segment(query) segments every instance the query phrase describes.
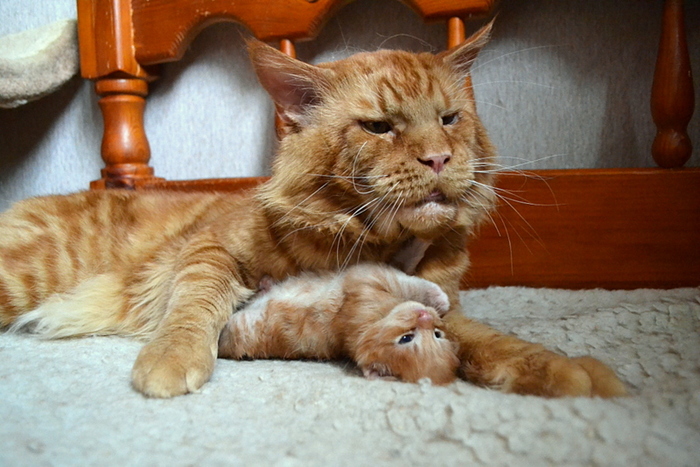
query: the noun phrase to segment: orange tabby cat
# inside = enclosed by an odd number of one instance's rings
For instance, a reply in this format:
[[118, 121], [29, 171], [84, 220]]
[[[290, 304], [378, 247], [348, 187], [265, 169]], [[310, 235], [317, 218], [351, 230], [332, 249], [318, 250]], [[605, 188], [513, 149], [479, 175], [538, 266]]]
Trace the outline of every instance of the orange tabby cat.
[[437, 55], [389, 51], [359, 54], [341, 61], [314, 66], [299, 62], [260, 42], [250, 41], [249, 49], [258, 78], [278, 105], [285, 130], [269, 182], [245, 194], [187, 194], [110, 191], [38, 198], [18, 203], [0, 218], [0, 326], [31, 329], [48, 337], [111, 333], [140, 335], [148, 339], [132, 368], [133, 387], [151, 397], [169, 397], [197, 390], [210, 378], [218, 352], [218, 337], [233, 311], [251, 295], [264, 275], [280, 280], [303, 271], [336, 270], [358, 262], [387, 262], [416, 237], [428, 246], [414, 273], [439, 285], [448, 295], [452, 309], [444, 318], [448, 332], [459, 343], [460, 375], [476, 383], [509, 391], [550, 396], [623, 394], [625, 389], [609, 368], [594, 359], [570, 360], [537, 346], [499, 333], [464, 316], [459, 309], [458, 286], [469, 264], [464, 245], [493, 205], [494, 150], [477, 115], [471, 87], [464, 87], [470, 66], [489, 37], [489, 25], [456, 48]]
[[428, 377], [434, 384], [446, 384], [454, 380], [459, 362], [456, 345], [447, 339], [440, 316], [449, 311], [449, 302], [445, 293], [436, 285], [423, 279], [407, 275], [390, 267], [373, 264], [363, 264], [350, 267], [341, 273], [307, 274], [292, 277], [273, 286], [231, 316], [219, 339], [219, 357], [232, 358], [312, 358], [325, 359], [352, 358], [367, 377], [395, 378], [412, 382]]

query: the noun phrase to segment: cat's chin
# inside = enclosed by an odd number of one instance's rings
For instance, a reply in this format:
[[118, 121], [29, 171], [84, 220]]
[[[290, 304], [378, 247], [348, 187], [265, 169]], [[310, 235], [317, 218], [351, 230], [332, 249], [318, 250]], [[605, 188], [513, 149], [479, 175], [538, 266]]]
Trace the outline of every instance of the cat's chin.
[[456, 217], [458, 211], [456, 206], [451, 204], [435, 201], [429, 201], [420, 203], [416, 205], [403, 207], [397, 214], [396, 219], [403, 227], [415, 234], [426, 234], [436, 230], [440, 230], [446, 226], [452, 224]]

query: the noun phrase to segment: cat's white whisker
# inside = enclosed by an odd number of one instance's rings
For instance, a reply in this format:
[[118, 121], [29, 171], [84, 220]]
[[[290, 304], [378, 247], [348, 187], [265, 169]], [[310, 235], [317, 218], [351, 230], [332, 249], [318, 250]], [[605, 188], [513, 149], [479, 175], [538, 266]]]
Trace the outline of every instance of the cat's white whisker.
[[495, 103], [484, 100], [480, 100], [474, 99], [472, 101], [477, 104], [483, 104], [498, 108], [499, 109], [504, 110], [508, 110], [506, 107]]
[[546, 45], [534, 46], [516, 50], [503, 54], [497, 56], [484, 61], [479, 60], [473, 65], [471, 69], [472, 73], [495, 61], [512, 56], [518, 54], [536, 50], [548, 48], [561, 47], [562, 45], [549, 44], [551, 45]]
[[493, 186], [480, 183], [476, 181], [472, 181], [472, 184], [479, 186], [485, 189], [493, 192], [498, 198], [516, 203], [526, 205], [532, 206], [547, 207], [557, 207], [560, 205], [556, 203], [537, 203], [531, 202], [522, 197], [513, 191]]
[[[544, 245], [541, 239], [532, 225], [520, 212], [511, 202], [509, 199], [499, 194], [494, 191], [495, 195], [506, 204], [509, 208], [513, 210], [521, 220], [526, 227], [527, 227], [528, 233], [532, 238], [544, 247]], [[516, 228], [515, 233], [519, 235]], [[521, 203], [524, 204], [529, 204], [527, 203]]]
[[[349, 212], [346, 221], [342, 225], [339, 231], [336, 233], [329, 249], [329, 256], [336, 246], [336, 263], [340, 265], [340, 256], [341, 254], [340, 249], [344, 233], [347, 227], [352, 220], [369, 209], [374, 204], [380, 202], [376, 197]], [[346, 259], [342, 262], [345, 263]]]
[[[493, 170], [485, 171], [479, 171], [479, 173], [497, 173], [505, 171], [513, 171], [520, 172], [517, 168], [556, 158], [564, 157], [567, 154], [555, 154], [546, 156], [532, 160], [513, 156], [506, 157], [501, 155], [500, 159], [513, 159], [523, 161], [513, 165], [504, 165], [493, 162], [486, 164], [495, 168]], [[476, 161], [475, 165], [481, 164], [481, 162]], [[521, 172], [524, 174], [530, 174], [527, 172]], [[535, 173], [531, 175], [538, 177]]]
[[325, 188], [327, 187], [329, 182], [326, 182], [313, 192], [290, 209], [275, 222], [275, 225], [277, 225], [289, 217], [292, 212], [297, 209]]
[[370, 194], [371, 190], [367, 192], [360, 192], [355, 184], [356, 165], [359, 159], [361, 153], [368, 143], [367, 141], [362, 144], [355, 155], [351, 168], [351, 179], [353, 182], [353, 187], [358, 194]]
[[557, 89], [557, 87], [551, 85], [539, 83], [531, 81], [517, 80], [496, 80], [492, 81], [488, 81], [473, 83], [473, 87], [488, 85], [508, 83], [511, 84], [526, 84], [545, 88], [550, 89]]
[[384, 36], [378, 33], [377, 35], [380, 37], [386, 37], [378, 46], [379, 49], [383, 48], [385, 44], [389, 41], [393, 39], [400, 38], [409, 38], [418, 42], [422, 45], [426, 47], [428, 52], [434, 52], [435, 48], [432, 44], [416, 36], [409, 34], [403, 33], [399, 33], [389, 36]]

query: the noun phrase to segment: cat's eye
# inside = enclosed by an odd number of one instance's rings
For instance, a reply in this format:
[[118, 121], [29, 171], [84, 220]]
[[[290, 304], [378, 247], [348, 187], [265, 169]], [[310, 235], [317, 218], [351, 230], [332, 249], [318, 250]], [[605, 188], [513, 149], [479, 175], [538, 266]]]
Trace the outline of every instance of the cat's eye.
[[441, 117], [441, 119], [442, 125], [446, 126], [456, 124], [459, 119], [459, 114], [457, 113], [452, 113], [454, 114], [449, 114]]
[[434, 333], [435, 337], [439, 339], [444, 337], [444, 333], [441, 330], [437, 329], [436, 329]]
[[398, 344], [406, 344], [412, 342], [414, 338], [414, 334], [410, 333], [408, 334], [406, 334], [400, 337], [398, 341]]
[[385, 121], [361, 121], [360, 123], [363, 129], [370, 133], [375, 134], [385, 134], [393, 130], [391, 124]]

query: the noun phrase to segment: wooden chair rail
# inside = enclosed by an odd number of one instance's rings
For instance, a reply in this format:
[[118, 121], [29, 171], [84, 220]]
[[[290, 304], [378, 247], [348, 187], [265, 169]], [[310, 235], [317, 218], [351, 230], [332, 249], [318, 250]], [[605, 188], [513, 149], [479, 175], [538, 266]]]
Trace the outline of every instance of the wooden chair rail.
[[463, 286], [484, 287], [491, 285], [520, 285], [561, 288], [668, 288], [700, 285], [700, 169], [586, 169], [582, 170], [552, 170], [534, 171], [530, 174], [504, 174], [498, 183], [504, 198], [497, 213], [469, 247], [473, 263], [470, 273], [464, 278]]
[[[498, 190], [503, 197], [498, 209], [468, 246], [472, 260], [472, 266], [462, 282], [463, 288], [486, 287], [491, 285], [546, 287], [575, 289], [600, 287], [617, 289], [690, 287], [700, 285], [700, 168], [675, 170], [655, 169], [615, 169], [537, 170], [525, 173], [505, 172], [499, 176]], [[165, 189], [180, 191], [201, 191], [235, 192], [250, 189], [265, 181], [265, 177], [199, 180], [197, 185], [184, 181], [173, 181], [162, 184], [150, 183], [141, 189]]]

